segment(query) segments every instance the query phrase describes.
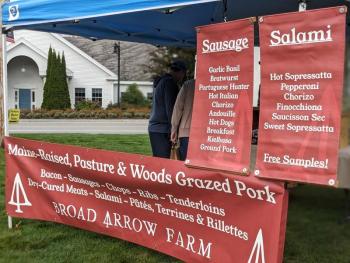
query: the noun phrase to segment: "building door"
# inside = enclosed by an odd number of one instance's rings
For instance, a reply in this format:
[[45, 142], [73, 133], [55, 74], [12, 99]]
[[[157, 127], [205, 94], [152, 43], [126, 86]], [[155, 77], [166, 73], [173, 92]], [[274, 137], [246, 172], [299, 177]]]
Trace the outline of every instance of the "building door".
[[29, 89], [19, 89], [19, 108], [21, 109], [25, 109], [30, 110], [31, 108], [31, 90]]

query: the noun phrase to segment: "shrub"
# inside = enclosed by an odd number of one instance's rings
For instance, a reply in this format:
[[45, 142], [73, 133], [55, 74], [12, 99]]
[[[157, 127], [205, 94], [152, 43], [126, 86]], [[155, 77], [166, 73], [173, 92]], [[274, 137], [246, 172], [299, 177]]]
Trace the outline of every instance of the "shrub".
[[20, 113], [20, 118], [26, 118], [26, 116], [32, 111], [28, 110], [21, 110]]
[[121, 106], [121, 110], [125, 111], [126, 110], [128, 109], [128, 104], [122, 103]]
[[143, 112], [135, 112], [134, 115], [135, 118], [141, 118], [139, 119], [144, 118], [145, 118], [145, 113]]
[[66, 111], [62, 113], [61, 117], [64, 118], [68, 118], [69, 112], [66, 112]]
[[62, 118], [63, 114], [63, 112], [59, 111], [58, 111], [54, 113], [53, 117], [56, 119]]
[[135, 114], [135, 110], [131, 109], [127, 111], [130, 115], [130, 117], [133, 117]]
[[123, 112], [121, 116], [123, 118], [132, 118], [133, 115], [129, 112]]
[[84, 118], [87, 118], [94, 117], [95, 113], [93, 110], [90, 110], [85, 109], [78, 111], [78, 116], [84, 116]]
[[26, 116], [27, 119], [30, 119], [34, 118], [34, 112], [29, 112]]
[[52, 111], [48, 111], [48, 116], [51, 118], [53, 118], [56, 112], [55, 110], [50, 110]]
[[107, 114], [103, 112], [100, 112], [96, 114], [95, 117], [102, 119], [105, 119], [107, 116]]
[[86, 116], [87, 115], [83, 112], [78, 112], [77, 115], [78, 118], [85, 118]]
[[116, 112], [108, 112], [108, 116], [107, 114], [108, 118], [113, 119], [114, 118], [118, 118], [120, 115]]
[[147, 101], [141, 91], [139, 90], [137, 85], [135, 84], [131, 84], [133, 85], [129, 85], [125, 93], [123, 94], [122, 99], [122, 103], [131, 105], [140, 106], [145, 106], [147, 102]]
[[42, 118], [50, 118], [51, 117], [49, 113], [47, 112], [43, 112], [42, 114]]
[[114, 109], [119, 109], [119, 104], [118, 103], [114, 103], [114, 104], [110, 102], [107, 106], [106, 108], [107, 110]]
[[92, 110], [88, 109], [74, 110], [70, 109], [64, 110], [46, 110], [42, 109], [31, 111], [25, 110], [21, 111], [21, 118], [26, 119], [38, 119], [42, 118], [53, 119], [64, 119], [62, 118], [71, 119], [79, 118], [84, 119], [104, 119], [109, 118], [107, 119], [126, 118], [149, 118], [149, 109], [145, 107], [142, 108], [138, 107], [127, 108], [124, 112], [120, 108], [109, 109], [109, 110], [98, 108], [100, 109], [94, 109]]
[[40, 112], [33, 112], [33, 118], [37, 119], [41, 119], [42, 117], [42, 113]]
[[72, 119], [77, 118], [77, 112], [69, 112], [67, 115], [68, 118]]
[[98, 102], [94, 102], [90, 100], [81, 100], [83, 101], [79, 101], [75, 106], [75, 109], [79, 111], [82, 110], [91, 110], [100, 109], [101, 107]]

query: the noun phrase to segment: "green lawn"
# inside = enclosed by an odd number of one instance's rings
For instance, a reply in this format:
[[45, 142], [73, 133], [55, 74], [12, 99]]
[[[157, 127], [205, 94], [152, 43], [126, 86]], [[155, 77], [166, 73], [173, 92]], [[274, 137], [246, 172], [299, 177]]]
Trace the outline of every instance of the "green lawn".
[[[29, 220], [14, 219], [15, 229], [7, 230], [7, 217], [4, 208], [4, 156], [2, 150], [0, 156], [0, 175], [1, 179], [0, 198], [0, 262], [127, 262], [177, 262], [175, 259], [136, 245], [116, 239], [58, 224]], [[284, 262], [293, 263], [298, 262], [328, 262], [350, 262], [350, 223], [339, 223], [344, 215], [345, 199], [343, 191], [312, 186], [299, 186], [291, 192], [289, 208]], [[67, 135], [17, 135], [18, 137], [104, 149], [145, 154], [151, 154], [147, 135]]]

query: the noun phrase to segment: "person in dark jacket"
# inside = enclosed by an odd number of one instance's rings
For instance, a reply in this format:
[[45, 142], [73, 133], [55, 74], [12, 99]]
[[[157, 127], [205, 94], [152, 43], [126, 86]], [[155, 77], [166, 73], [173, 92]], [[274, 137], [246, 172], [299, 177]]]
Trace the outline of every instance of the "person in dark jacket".
[[185, 79], [187, 68], [185, 62], [178, 60], [171, 63], [170, 68], [170, 72], [164, 75], [155, 81], [154, 85], [152, 111], [151, 112], [148, 129], [153, 156], [165, 158], [170, 158], [171, 146], [170, 136], [171, 130], [171, 121], [173, 109], [179, 90], [179, 84]]

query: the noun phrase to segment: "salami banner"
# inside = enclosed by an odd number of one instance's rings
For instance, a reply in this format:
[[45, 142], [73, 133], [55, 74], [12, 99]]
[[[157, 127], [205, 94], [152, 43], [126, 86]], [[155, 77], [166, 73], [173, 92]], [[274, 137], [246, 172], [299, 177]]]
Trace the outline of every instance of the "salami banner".
[[192, 120], [191, 126], [188, 158], [185, 164], [192, 166], [216, 169], [248, 174], [249, 172], [252, 117], [253, 62], [254, 42], [254, 32], [252, 20], [247, 19], [201, 27], [197, 28], [197, 65], [196, 84]]
[[255, 174], [262, 177], [337, 186], [337, 169], [344, 70], [346, 6], [301, 12], [259, 17], [260, 31], [261, 63], [261, 97], [258, 147], [256, 169]]
[[243, 177], [186, 168], [182, 162], [143, 156], [33, 141], [7, 137], [5, 141], [6, 161], [6, 208], [9, 215], [16, 217], [38, 219], [57, 222], [119, 238], [145, 246], [189, 262], [282, 262], [287, 208], [287, 194], [281, 184], [257, 179], [253, 176]]

